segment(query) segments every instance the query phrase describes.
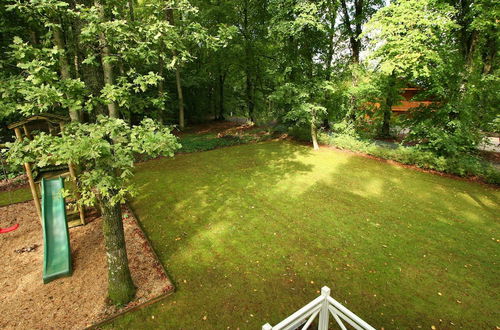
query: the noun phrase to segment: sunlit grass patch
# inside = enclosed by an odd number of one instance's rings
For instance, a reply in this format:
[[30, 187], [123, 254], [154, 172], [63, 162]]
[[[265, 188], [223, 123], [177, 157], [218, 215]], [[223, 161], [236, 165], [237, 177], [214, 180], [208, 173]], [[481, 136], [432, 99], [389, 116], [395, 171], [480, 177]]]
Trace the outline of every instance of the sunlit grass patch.
[[499, 227], [498, 220], [500, 194], [498, 190], [481, 185], [428, 174], [333, 150], [312, 151], [309, 147], [283, 142], [267, 142], [177, 156], [172, 160], [159, 159], [139, 164], [135, 180], [141, 191], [132, 204], [155, 248], [177, 287], [176, 293], [163, 302], [128, 315], [114, 322], [113, 327], [159, 327], [193, 329], [260, 328], [265, 322], [276, 323], [315, 297], [323, 284], [331, 287], [333, 296], [377, 328], [399, 328], [435, 327], [493, 328], [499, 318], [496, 293], [499, 275], [497, 264]]

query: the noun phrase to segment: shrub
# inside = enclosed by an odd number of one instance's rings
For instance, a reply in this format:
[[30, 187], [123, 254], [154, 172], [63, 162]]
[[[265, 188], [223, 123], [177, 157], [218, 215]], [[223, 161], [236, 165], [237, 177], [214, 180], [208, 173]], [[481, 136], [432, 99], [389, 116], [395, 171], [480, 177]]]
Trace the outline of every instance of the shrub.
[[364, 153], [378, 157], [391, 160], [425, 169], [429, 169], [452, 174], [464, 177], [471, 176], [476, 176], [481, 178], [488, 183], [500, 184], [500, 171], [486, 161], [474, 155], [468, 154], [463, 154], [451, 157], [440, 156], [430, 151], [421, 150], [415, 147], [411, 147], [398, 145], [394, 148], [385, 147], [375, 143], [374, 141], [360, 138], [345, 134], [329, 134], [321, 133], [319, 142], [334, 146], [338, 148]]
[[287, 129], [287, 134], [295, 139], [299, 141], [306, 142], [311, 142], [311, 129], [310, 127], [300, 126], [292, 126]]

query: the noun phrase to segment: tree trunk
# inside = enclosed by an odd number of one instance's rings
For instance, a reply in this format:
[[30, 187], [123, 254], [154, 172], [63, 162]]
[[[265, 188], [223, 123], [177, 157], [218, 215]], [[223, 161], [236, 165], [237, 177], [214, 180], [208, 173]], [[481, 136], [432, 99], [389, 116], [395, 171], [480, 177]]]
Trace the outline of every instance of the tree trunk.
[[384, 110], [383, 117], [383, 121], [381, 129], [381, 136], [385, 138], [388, 137], [390, 137], [390, 123], [392, 111], [391, 110], [391, 106], [389, 106]]
[[224, 90], [225, 74], [219, 73], [219, 110], [217, 118], [219, 120], [224, 120]]
[[[158, 61], [158, 75], [162, 78], [164, 78], [164, 61], [162, 56], [160, 53]], [[165, 86], [164, 79], [160, 79], [158, 83], [158, 97], [163, 98], [165, 93], [164, 86]], [[162, 124], [163, 122], [163, 113], [165, 109], [165, 104], [162, 102], [161, 106], [159, 106], [158, 119]]]
[[319, 150], [319, 147], [317, 137], [317, 127], [315, 121], [317, 121], [313, 118], [311, 121], [311, 136], [314, 150]]
[[[59, 53], [59, 64], [61, 75], [61, 80], [67, 80], [71, 79], [71, 74], [70, 67], [67, 56], [66, 51], [66, 46], [63, 34], [61, 29], [59, 26], [55, 26], [53, 31], [53, 35], [54, 43], [58, 49]], [[71, 121], [80, 122], [80, 115], [78, 110], [69, 109], [69, 113]]]
[[[83, 79], [87, 87], [89, 88], [93, 95], [99, 95], [103, 87], [103, 71], [99, 64], [95, 65], [91, 64], [82, 64], [82, 73]], [[97, 102], [95, 106], [95, 112], [100, 115], [106, 115], [106, 110], [105, 106], [101, 103]], [[96, 115], [94, 112], [94, 116]]]
[[[99, 37], [101, 49], [101, 58], [103, 71], [104, 81], [104, 85], [114, 85], [113, 65], [110, 61], [111, 55], [111, 51], [106, 39], [104, 32], [100, 32]], [[111, 101], [107, 104], [109, 117], [114, 118], [119, 118], [119, 111], [118, 106], [115, 102]], [[100, 4], [99, 0], [95, 0], [94, 3], [98, 10], [101, 21], [106, 21], [105, 16], [104, 7]]]
[[360, 59], [360, 54], [362, 45], [361, 44], [360, 36], [362, 32], [363, 12], [363, 4], [364, 0], [355, 0], [355, 32], [353, 46], [353, 61], [355, 61], [355, 63], [359, 63]]
[[326, 53], [325, 64], [326, 80], [330, 80], [331, 76], [331, 68], [333, 59], [335, 44], [335, 32], [336, 28], [335, 28], [337, 21], [337, 16], [338, 6], [337, 1], [330, 0], [328, 3], [328, 8], [326, 17], [329, 23], [328, 32], [328, 48]]
[[383, 121], [381, 129], [381, 137], [387, 138], [390, 137], [390, 123], [392, 112], [392, 107], [399, 92], [400, 91], [395, 91], [396, 85], [396, 77], [393, 71], [388, 78], [389, 80], [388, 85], [388, 89], [386, 98], [385, 107], [383, 114]]
[[246, 88], [245, 90], [248, 115], [251, 122], [255, 122], [254, 113], [254, 85], [253, 85], [251, 69], [253, 65], [253, 56], [251, 46], [251, 41], [249, 37], [248, 29], [249, 24], [248, 15], [248, 1], [244, 1], [243, 16], [243, 36], [245, 40], [245, 68]]
[[135, 21], [134, 4], [134, 0], [128, 0], [127, 4], [129, 11], [129, 17], [130, 21]]
[[[185, 126], [185, 116], [184, 101], [181, 79], [180, 69], [177, 64], [176, 69], [176, 84], [178, 97], [179, 119], [179, 126], [182, 130]], [[166, 12], [166, 18], [170, 25], [175, 26], [174, 13], [172, 8], [168, 8]], [[173, 56], [176, 57], [177, 53], [174, 48], [172, 51]]]
[[38, 45], [39, 43], [39, 39], [36, 31], [30, 29], [29, 32], [30, 36], [30, 40], [33, 45]]
[[179, 115], [179, 126], [182, 130], [185, 126], [185, 122], [184, 103], [183, 92], [182, 88], [181, 81], [180, 69], [178, 67], [176, 70], [176, 81], [178, 97]]
[[254, 110], [253, 85], [252, 81], [251, 80], [250, 74], [247, 70], [246, 77], [246, 97], [247, 101], [248, 115], [250, 119], [251, 122], [255, 122]]
[[99, 203], [103, 218], [103, 227], [108, 267], [108, 297], [111, 303], [115, 305], [122, 306], [131, 301], [135, 295], [136, 289], [132, 280], [129, 268], [128, 263], [122, 218], [122, 214], [120, 204], [112, 205], [108, 197], [101, 196]]
[[209, 113], [213, 114], [214, 116], [214, 120], [217, 119], [217, 114], [215, 110], [214, 94], [213, 89], [212, 83], [211, 82], [208, 88], [209, 107]]
[[361, 42], [358, 38], [362, 31], [362, 20], [363, 10], [362, 12], [363, 4], [363, 0], [355, 0], [354, 6], [355, 10], [354, 18], [353, 19], [355, 23], [355, 28], [354, 32], [351, 25], [352, 23], [346, 1], [345, 0], [341, 0], [341, 4], [343, 12], [344, 18], [344, 23], [348, 32], [349, 36], [349, 40], [351, 48], [352, 53], [351, 59], [353, 63], [359, 63], [359, 56], [361, 48]]
[[483, 50], [483, 71], [482, 69], [483, 74], [489, 74], [493, 72], [494, 65], [498, 51], [497, 48], [497, 37], [494, 32], [486, 36], [486, 41], [485, 46]]

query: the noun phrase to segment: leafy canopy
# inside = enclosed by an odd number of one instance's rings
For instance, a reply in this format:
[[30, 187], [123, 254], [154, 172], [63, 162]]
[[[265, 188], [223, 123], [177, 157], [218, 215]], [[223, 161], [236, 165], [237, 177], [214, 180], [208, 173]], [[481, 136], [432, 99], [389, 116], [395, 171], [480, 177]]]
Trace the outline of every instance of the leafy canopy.
[[432, 79], [440, 73], [444, 74], [444, 70], [449, 72], [450, 54], [454, 50], [448, 46], [452, 31], [458, 27], [452, 18], [454, 13], [452, 6], [433, 0], [403, 0], [394, 2], [378, 11], [367, 24], [362, 36], [368, 36], [371, 40], [371, 44], [373, 48], [372, 58], [380, 62], [381, 70], [388, 75], [394, 72], [399, 76], [415, 81]]
[[50, 164], [57, 165], [72, 163], [81, 169], [78, 179], [79, 183], [78, 191], [82, 194], [79, 203], [87, 205], [94, 205], [98, 197], [106, 197], [113, 203], [123, 202], [128, 195], [135, 192], [129, 181], [133, 175], [134, 159], [135, 154], [145, 154], [153, 157], [162, 156], [172, 157], [174, 153], [180, 146], [175, 136], [171, 134], [170, 129], [160, 125], [150, 119], [144, 119], [140, 125], [130, 127], [122, 120], [99, 116], [96, 123], [88, 124], [72, 123], [67, 125], [60, 136], [54, 136], [44, 133], [37, 134], [32, 141], [26, 140], [9, 144], [8, 160], [19, 165], [26, 162], [30, 162], [41, 168]]

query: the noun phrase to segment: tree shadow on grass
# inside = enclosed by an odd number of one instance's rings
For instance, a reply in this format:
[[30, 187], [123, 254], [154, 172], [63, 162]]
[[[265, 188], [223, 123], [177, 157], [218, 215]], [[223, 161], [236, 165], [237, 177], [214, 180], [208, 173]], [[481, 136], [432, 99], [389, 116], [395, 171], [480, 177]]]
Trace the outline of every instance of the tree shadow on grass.
[[[472, 313], [479, 313], [474, 300], [477, 293], [488, 289], [495, 277], [485, 265], [495, 253], [485, 240], [475, 252], [477, 241], [489, 235], [484, 227], [490, 225], [497, 198], [494, 190], [393, 166], [365, 158], [329, 151], [312, 152], [309, 148], [292, 144], [271, 142], [179, 156], [174, 160], [156, 160], [139, 165], [135, 180], [141, 192], [132, 204], [162, 261], [170, 272], [179, 291], [164, 305], [156, 305], [126, 318], [131, 324], [183, 328], [257, 328], [266, 322], [276, 323], [315, 297], [321, 285], [329, 285], [335, 297], [375, 326], [392, 324], [404, 327], [429, 326], [440, 318], [471, 327]], [[473, 299], [461, 298], [469, 311], [461, 317], [462, 309], [453, 307], [458, 293], [469, 294]], [[479, 282], [482, 277], [484, 283], [472, 291], [462, 287]], [[464, 262], [475, 263], [472, 271], [462, 266]], [[484, 203], [479, 205], [467, 195], [473, 194]], [[481, 305], [484, 311], [492, 301], [488, 298]], [[446, 299], [436, 294], [437, 290], [445, 294]]]
[[[328, 219], [315, 228], [304, 228], [305, 233], [322, 233], [324, 241], [330, 239], [318, 252], [328, 261], [314, 271], [336, 288], [338, 298], [355, 302], [351, 308], [360, 310], [360, 315], [375, 326], [396, 325], [409, 328], [419, 326], [429, 327], [439, 324], [446, 327], [452, 324], [468, 328], [493, 327], [498, 314], [495, 309], [495, 289], [499, 273], [491, 268], [499, 249], [491, 239], [498, 231], [498, 190], [474, 183], [460, 181], [389, 165], [369, 159], [354, 156], [347, 162], [342, 162], [336, 166], [328, 180], [317, 181], [314, 191], [309, 190], [290, 202], [295, 203], [306, 198], [313, 200], [328, 200], [330, 205], [316, 207], [315, 218]], [[304, 241], [314, 240], [312, 236]], [[300, 268], [300, 261], [294, 268]]]
[[[237, 148], [220, 149], [212, 151], [177, 156], [175, 160], [157, 160], [142, 164], [138, 167], [135, 182], [141, 193], [133, 200], [132, 205], [145, 225], [146, 229], [153, 239], [172, 240], [173, 244], [167, 243], [169, 248], [161, 253], [166, 260], [189, 243], [189, 239], [199, 233], [215, 227], [219, 221], [240, 217], [249, 209], [255, 208], [251, 191], [263, 185], [274, 187], [284, 176], [311, 171], [313, 167], [296, 160], [298, 156], [307, 154], [312, 151], [306, 148], [297, 148], [293, 145], [282, 143], [264, 143], [241, 146]], [[155, 230], [165, 235], [157, 236]], [[196, 210], [193, 215], [187, 210]], [[161, 230], [169, 228], [167, 234]]]

